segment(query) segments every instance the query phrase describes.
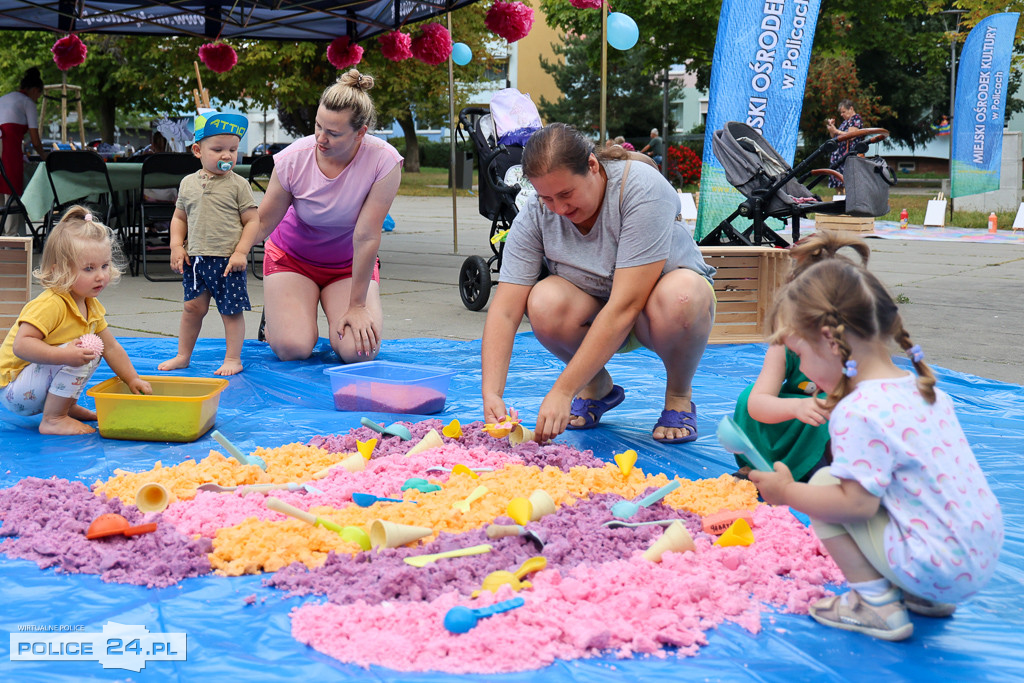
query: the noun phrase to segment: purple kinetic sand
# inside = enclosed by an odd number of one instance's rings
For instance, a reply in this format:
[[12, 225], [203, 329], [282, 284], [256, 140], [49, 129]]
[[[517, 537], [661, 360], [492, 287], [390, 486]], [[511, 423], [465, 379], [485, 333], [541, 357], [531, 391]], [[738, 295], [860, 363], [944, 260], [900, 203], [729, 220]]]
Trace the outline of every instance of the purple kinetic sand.
[[132, 537], [117, 536], [88, 540], [85, 533], [93, 520], [104, 513], [122, 514], [132, 526], [146, 521], [137, 509], [93, 493], [82, 483], [59, 479], [26, 478], [13, 487], [0, 491], [0, 537], [8, 537], [0, 543], [0, 551], [11, 557], [33, 561], [41, 568], [55, 567], [58, 572], [98, 574], [104, 581], [158, 587], [173, 585], [182, 579], [209, 573], [211, 569], [207, 556], [212, 547], [208, 539], [190, 540], [181, 535], [170, 524], [162, 523], [159, 514], [150, 520], [158, 523], [157, 531]]

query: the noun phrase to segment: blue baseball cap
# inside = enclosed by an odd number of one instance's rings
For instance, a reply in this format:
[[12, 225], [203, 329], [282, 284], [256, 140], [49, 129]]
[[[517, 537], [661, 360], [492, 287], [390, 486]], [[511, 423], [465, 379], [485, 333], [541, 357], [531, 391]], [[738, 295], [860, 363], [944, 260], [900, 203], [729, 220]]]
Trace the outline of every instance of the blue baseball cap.
[[246, 117], [240, 114], [216, 112], [210, 112], [196, 116], [195, 121], [195, 143], [207, 137], [224, 134], [235, 135], [242, 139], [248, 127], [248, 121]]

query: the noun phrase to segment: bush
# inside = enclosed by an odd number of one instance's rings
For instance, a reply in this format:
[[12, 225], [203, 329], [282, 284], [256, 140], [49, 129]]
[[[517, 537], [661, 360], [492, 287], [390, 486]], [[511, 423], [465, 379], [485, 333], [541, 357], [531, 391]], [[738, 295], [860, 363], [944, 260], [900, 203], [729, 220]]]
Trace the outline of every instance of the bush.
[[680, 186], [689, 185], [696, 185], [700, 182], [702, 162], [700, 158], [691, 148], [681, 145], [670, 145], [667, 150], [669, 179]]
[[[445, 142], [420, 141], [420, 152], [421, 166], [432, 167], [447, 169], [450, 167], [450, 142]], [[468, 141], [457, 142], [457, 152], [466, 152], [473, 153], [474, 149], [472, 143]]]

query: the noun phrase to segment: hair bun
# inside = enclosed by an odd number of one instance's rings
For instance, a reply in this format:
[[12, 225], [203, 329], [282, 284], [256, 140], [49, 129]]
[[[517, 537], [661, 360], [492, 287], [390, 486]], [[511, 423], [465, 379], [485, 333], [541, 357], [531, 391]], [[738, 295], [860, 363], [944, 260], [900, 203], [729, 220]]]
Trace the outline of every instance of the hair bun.
[[374, 77], [362, 74], [356, 69], [351, 69], [339, 77], [338, 82], [343, 85], [357, 89], [365, 93], [374, 87]]

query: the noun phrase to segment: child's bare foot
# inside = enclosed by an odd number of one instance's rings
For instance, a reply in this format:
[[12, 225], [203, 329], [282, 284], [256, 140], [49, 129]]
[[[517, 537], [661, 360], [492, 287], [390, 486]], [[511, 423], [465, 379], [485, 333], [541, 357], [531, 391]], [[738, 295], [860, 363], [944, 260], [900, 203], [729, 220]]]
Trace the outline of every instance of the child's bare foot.
[[224, 376], [234, 375], [243, 371], [243, 365], [239, 359], [225, 359], [225, 360], [221, 367], [214, 372], [215, 375]]
[[69, 416], [72, 418], [83, 421], [97, 421], [98, 417], [96, 412], [85, 408], [82, 406], [76, 404], [69, 409]]
[[85, 424], [69, 416], [68, 415], [57, 417], [44, 417], [39, 427], [40, 434], [61, 435], [76, 435], [87, 434], [95, 432], [95, 428]]
[[167, 371], [186, 368], [190, 366], [190, 357], [179, 354], [169, 360], [163, 362], [158, 365], [158, 370], [163, 371]]

